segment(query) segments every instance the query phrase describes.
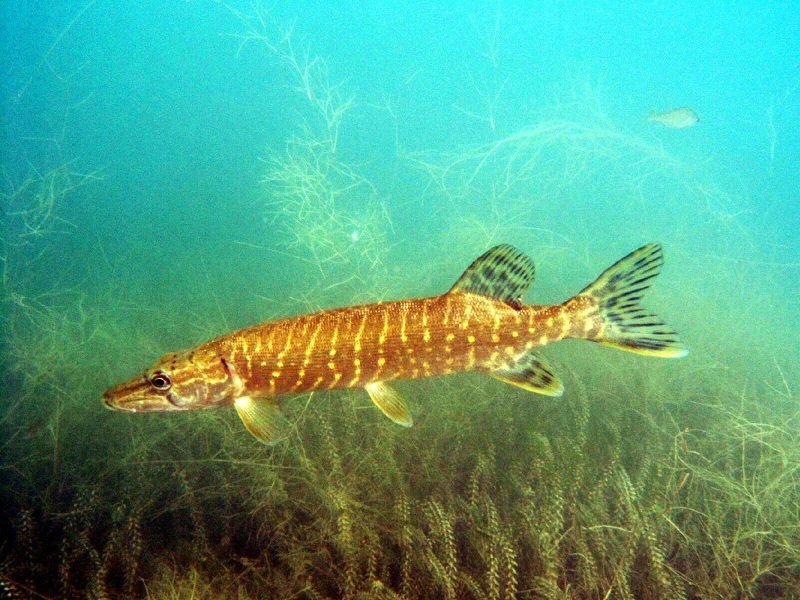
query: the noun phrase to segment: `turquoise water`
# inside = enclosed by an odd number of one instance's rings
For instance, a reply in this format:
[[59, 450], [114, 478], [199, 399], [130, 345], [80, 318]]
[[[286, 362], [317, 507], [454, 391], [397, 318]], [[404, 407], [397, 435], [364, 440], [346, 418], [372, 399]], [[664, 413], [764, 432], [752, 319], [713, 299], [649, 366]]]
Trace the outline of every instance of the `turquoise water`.
[[[543, 3], [327, 3], [242, 4], [156, 1], [109, 6], [101, 2], [4, 3], [2, 13], [2, 341], [0, 577], [13, 597], [191, 597], [314, 597], [661, 598], [800, 597], [800, 488], [798, 482], [800, 231], [800, 5], [796, 3]], [[512, 243], [535, 259], [538, 275], [526, 303], [563, 302], [627, 252], [653, 240], [663, 243], [666, 263], [644, 303], [678, 331], [691, 352], [682, 360], [660, 361], [574, 341], [543, 350], [567, 386], [561, 400], [534, 396], [476, 374], [400, 384], [417, 422], [410, 432], [386, 423], [359, 391], [292, 397], [284, 405], [293, 429], [286, 444], [267, 449], [251, 439], [229, 410], [183, 415], [128, 415], [105, 411], [99, 399], [105, 388], [141, 371], [162, 355], [251, 323], [323, 308], [445, 292], [474, 258], [496, 243]], [[681, 130], [646, 119], [683, 106], [697, 112], [699, 123]]]

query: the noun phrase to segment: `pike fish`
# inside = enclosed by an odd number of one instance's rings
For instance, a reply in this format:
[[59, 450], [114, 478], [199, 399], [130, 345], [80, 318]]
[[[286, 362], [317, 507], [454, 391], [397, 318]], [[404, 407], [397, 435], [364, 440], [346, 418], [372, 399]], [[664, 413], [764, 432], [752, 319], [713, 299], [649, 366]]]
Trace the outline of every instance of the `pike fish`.
[[167, 354], [141, 374], [104, 392], [103, 401], [108, 408], [133, 413], [186, 411], [233, 405], [247, 430], [262, 443], [273, 443], [285, 435], [285, 420], [280, 409], [281, 396], [337, 388], [364, 388], [378, 409], [398, 425], [412, 426], [412, 418], [404, 400], [389, 382], [480, 370], [505, 382], [539, 394], [561, 396], [565, 387], [537, 349], [567, 338], [582, 339], [649, 356], [675, 358], [688, 353], [675, 332], [639, 303], [663, 264], [661, 245], [650, 243], [622, 258], [576, 295], [558, 305], [524, 305], [521, 299], [535, 278], [533, 260], [509, 244], [493, 247], [474, 261], [446, 294], [433, 297], [389, 301], [322, 311], [258, 324], [223, 335], [189, 350]]

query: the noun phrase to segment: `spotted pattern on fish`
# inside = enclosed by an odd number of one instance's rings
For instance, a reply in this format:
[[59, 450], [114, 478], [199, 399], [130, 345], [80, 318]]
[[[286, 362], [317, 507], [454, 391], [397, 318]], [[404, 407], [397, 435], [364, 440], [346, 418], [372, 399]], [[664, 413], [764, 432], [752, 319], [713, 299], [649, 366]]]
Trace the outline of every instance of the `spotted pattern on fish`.
[[493, 297], [503, 301], [512, 306], [518, 307], [522, 306], [522, 297], [534, 280], [535, 274], [535, 267], [533, 261], [526, 255], [511, 245], [503, 244], [494, 247], [476, 259], [453, 286], [450, 291], [459, 291]]
[[528, 390], [554, 396], [561, 394], [565, 388], [545, 359], [536, 352], [538, 348], [567, 338], [584, 339], [652, 356], [679, 357], [687, 353], [674, 331], [638, 304], [664, 262], [659, 244], [647, 244], [614, 264], [574, 297], [557, 305], [523, 305], [522, 300], [536, 273], [531, 259], [510, 245], [495, 246], [473, 262], [448, 293], [440, 296], [368, 304], [322, 311], [254, 325], [220, 336], [185, 352], [166, 355], [142, 375], [105, 391], [104, 401], [109, 408], [134, 412], [190, 410], [233, 404], [248, 430], [263, 442], [272, 442], [280, 436], [278, 398], [284, 395], [326, 389], [364, 387], [378, 408], [394, 422], [410, 427], [413, 421], [401, 396], [385, 383], [397, 379], [413, 379], [478, 370]]

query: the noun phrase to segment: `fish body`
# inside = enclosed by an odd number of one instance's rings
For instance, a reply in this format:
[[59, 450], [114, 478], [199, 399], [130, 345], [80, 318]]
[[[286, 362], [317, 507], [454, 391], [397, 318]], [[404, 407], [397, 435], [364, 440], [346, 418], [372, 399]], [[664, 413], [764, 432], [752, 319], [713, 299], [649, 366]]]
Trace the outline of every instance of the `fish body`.
[[652, 243], [635, 251], [602, 274], [595, 282], [564, 303], [553, 305], [523, 305], [521, 299], [534, 277], [534, 265], [528, 257], [509, 245], [496, 246], [477, 259], [446, 295], [384, 302], [328, 310], [257, 324], [213, 339], [185, 352], [167, 354], [142, 375], [105, 391], [104, 402], [110, 408], [132, 412], [189, 410], [234, 405], [248, 430], [261, 441], [271, 442], [281, 437], [280, 396], [334, 388], [365, 388], [379, 409], [395, 422], [409, 427], [413, 422], [403, 399], [387, 382], [480, 370], [507, 382], [535, 392], [556, 396], [563, 394], [563, 384], [535, 349], [568, 338], [585, 339], [655, 356], [676, 357], [686, 354], [676, 335], [657, 318], [639, 307], [637, 302], [662, 264], [660, 246]]
[[682, 107], [658, 113], [654, 112], [648, 116], [648, 121], [656, 122], [670, 128], [679, 129], [691, 127], [695, 125], [699, 122], [699, 116], [695, 111], [687, 107]]

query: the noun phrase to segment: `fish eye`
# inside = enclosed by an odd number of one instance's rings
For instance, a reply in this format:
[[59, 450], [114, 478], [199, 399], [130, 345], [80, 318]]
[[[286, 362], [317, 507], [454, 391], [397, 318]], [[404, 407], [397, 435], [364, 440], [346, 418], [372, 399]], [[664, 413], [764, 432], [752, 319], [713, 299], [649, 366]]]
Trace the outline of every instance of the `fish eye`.
[[168, 390], [171, 386], [171, 381], [169, 377], [166, 373], [160, 371], [156, 371], [150, 379], [151, 385], [160, 391], [164, 391]]

